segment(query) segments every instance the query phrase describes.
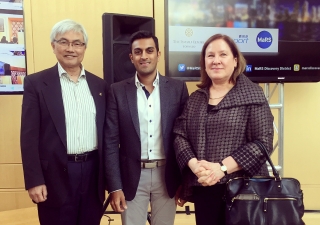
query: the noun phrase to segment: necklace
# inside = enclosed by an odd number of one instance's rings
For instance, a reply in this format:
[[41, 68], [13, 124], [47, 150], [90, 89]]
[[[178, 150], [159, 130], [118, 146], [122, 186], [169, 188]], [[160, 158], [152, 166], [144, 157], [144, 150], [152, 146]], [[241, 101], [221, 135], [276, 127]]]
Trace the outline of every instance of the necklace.
[[209, 97], [209, 99], [213, 100], [218, 99], [220, 99], [226, 96], [226, 94], [220, 97], [213, 98]]

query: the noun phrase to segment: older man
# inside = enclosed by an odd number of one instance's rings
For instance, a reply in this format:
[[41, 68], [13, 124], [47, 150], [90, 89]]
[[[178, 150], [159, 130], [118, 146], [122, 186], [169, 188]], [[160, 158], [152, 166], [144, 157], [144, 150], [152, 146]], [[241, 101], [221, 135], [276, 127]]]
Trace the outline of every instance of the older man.
[[72, 20], [63, 20], [54, 25], [50, 34], [52, 48], [58, 62], [55, 66], [24, 78], [24, 91], [22, 107], [21, 136], [21, 150], [25, 181], [25, 186], [33, 202], [37, 203], [39, 220], [42, 225], [98, 225], [101, 219], [104, 196], [104, 185], [102, 173], [102, 144], [106, 102], [106, 83], [100, 78], [85, 70], [82, 64], [88, 41], [87, 33], [82, 25]]

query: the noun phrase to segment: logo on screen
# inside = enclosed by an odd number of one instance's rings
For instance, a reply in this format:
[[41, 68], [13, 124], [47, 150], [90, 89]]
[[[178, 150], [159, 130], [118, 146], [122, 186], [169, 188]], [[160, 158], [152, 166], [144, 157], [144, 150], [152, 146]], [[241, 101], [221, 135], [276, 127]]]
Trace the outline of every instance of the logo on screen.
[[235, 43], [238, 44], [247, 44], [249, 39], [248, 36], [249, 35], [244, 35], [242, 34], [237, 37], [239, 38], [234, 38]]
[[186, 68], [185, 64], [179, 64], [178, 66], [178, 70], [179, 72], [183, 72], [187, 69]]
[[191, 28], [187, 28], [185, 31], [185, 35], [188, 37], [191, 37], [193, 34], [193, 30]]
[[300, 69], [300, 65], [298, 64], [294, 64], [293, 69], [295, 71], [299, 71]]
[[246, 65], [246, 72], [252, 72], [252, 65]]
[[261, 31], [257, 36], [256, 41], [259, 47], [263, 49], [269, 48], [271, 46], [273, 39], [272, 40], [272, 35], [267, 31]]

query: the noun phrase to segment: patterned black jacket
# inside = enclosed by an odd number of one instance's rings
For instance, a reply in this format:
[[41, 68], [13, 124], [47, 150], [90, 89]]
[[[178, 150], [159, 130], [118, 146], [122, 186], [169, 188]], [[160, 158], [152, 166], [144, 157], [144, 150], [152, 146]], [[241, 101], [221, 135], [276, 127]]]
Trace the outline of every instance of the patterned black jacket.
[[188, 194], [183, 194], [183, 197], [188, 200], [191, 193], [191, 186], [201, 186], [197, 181], [197, 177], [192, 173], [187, 164], [190, 159], [195, 157], [199, 160], [206, 160], [210, 162], [218, 162], [231, 155], [237, 163], [241, 166], [242, 170], [228, 175], [221, 179], [221, 183], [226, 183], [229, 179], [240, 176], [268, 175], [266, 160], [259, 148], [253, 141], [260, 140], [266, 147], [271, 152], [273, 148], [273, 117], [268, 103], [260, 86], [252, 82], [244, 75], [240, 75], [237, 79], [235, 86], [231, 89], [221, 102], [210, 111], [207, 111], [209, 96], [208, 88], [200, 89], [191, 94], [182, 114], [176, 121], [174, 129], [175, 137], [174, 144], [178, 163], [184, 178], [184, 190], [189, 189]]

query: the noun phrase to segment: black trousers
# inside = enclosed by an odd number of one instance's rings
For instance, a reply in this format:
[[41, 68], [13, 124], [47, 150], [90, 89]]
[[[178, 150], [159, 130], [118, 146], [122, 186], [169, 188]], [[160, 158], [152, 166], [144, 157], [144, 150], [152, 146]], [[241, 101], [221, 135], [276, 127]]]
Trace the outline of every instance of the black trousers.
[[194, 202], [196, 222], [197, 225], [225, 225], [225, 208], [226, 204], [224, 199], [226, 184], [218, 184], [206, 187], [200, 186], [194, 187]]
[[[41, 225], [99, 225], [102, 216], [103, 206], [99, 199], [98, 190], [98, 153], [93, 158], [85, 162], [68, 162], [68, 171], [70, 186], [68, 197], [65, 203], [60, 208], [43, 206], [40, 202], [38, 205], [38, 212], [39, 220]], [[50, 198], [50, 194], [48, 190], [48, 198]]]

